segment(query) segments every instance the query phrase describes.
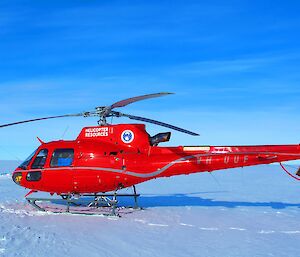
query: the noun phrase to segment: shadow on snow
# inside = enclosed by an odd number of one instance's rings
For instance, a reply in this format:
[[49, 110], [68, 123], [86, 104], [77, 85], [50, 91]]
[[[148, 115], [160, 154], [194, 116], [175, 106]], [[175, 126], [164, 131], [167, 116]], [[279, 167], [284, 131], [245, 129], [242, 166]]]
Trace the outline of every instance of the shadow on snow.
[[[181, 207], [188, 206], [211, 207], [223, 207], [227, 208], [246, 207], [269, 207], [275, 209], [282, 209], [292, 207], [296, 207], [300, 208], [300, 203], [271, 202], [259, 202], [237, 201], [226, 201], [216, 200], [208, 198], [204, 198], [197, 196], [191, 196], [194, 194], [200, 194], [198, 193], [190, 193], [188, 194], [182, 194], [160, 195], [141, 195], [138, 199], [138, 205], [143, 208], [152, 207]], [[118, 206], [133, 206], [134, 202], [132, 197], [118, 197]], [[86, 205], [94, 199], [92, 197], [85, 197], [75, 201], [81, 204]], [[63, 201], [58, 199], [55, 200], [53, 199], [52, 203], [63, 204], [67, 204]], [[220, 191], [218, 192], [200, 192], [203, 193], [224, 193]]]
[[[139, 197], [139, 202], [140, 206], [145, 207], [165, 207], [169, 206], [170, 207], [189, 206], [212, 207], [223, 207], [227, 208], [246, 207], [269, 207], [275, 209], [282, 209], [290, 207], [300, 207], [300, 203], [296, 203], [272, 202], [257, 202], [235, 201], [223, 201], [206, 198], [198, 197], [191, 196], [183, 194], [175, 194], [171, 195], [151, 196], [143, 196]], [[120, 203], [121, 205], [121, 200]]]

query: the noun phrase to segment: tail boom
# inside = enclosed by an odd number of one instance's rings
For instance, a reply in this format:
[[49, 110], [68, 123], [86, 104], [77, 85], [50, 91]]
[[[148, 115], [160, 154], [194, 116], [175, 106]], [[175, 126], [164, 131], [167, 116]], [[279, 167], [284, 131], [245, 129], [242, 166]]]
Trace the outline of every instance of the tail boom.
[[160, 175], [164, 176], [168, 176], [193, 173], [206, 171], [211, 172], [217, 170], [241, 167], [258, 165], [262, 164], [279, 163], [281, 162], [300, 159], [300, 145], [264, 145], [260, 146], [217, 146], [195, 147], [182, 147], [182, 153], [184, 156], [177, 160], [173, 161], [175, 165], [167, 172]]

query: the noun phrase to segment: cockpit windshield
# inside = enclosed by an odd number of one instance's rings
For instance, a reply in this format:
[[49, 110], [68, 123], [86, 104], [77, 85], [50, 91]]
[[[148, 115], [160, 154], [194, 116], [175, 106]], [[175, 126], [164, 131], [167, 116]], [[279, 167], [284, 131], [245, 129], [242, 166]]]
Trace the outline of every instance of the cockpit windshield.
[[25, 170], [26, 170], [31, 160], [35, 154], [37, 150], [37, 148], [30, 156], [26, 158], [26, 160], [18, 167]]

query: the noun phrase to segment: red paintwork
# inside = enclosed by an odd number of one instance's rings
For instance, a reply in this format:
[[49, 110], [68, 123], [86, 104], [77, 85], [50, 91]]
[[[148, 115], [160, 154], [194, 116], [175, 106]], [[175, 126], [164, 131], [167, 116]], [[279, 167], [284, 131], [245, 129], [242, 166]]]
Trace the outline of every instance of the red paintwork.
[[[46, 143], [42, 143], [38, 150], [48, 149], [48, 156], [44, 168], [31, 170], [31, 166], [34, 156], [26, 171], [19, 168], [14, 172], [22, 172], [21, 186], [34, 190], [60, 194], [65, 193], [86, 193], [105, 192], [131, 186], [154, 178], [208, 171], [209, 172], [216, 170], [286, 161], [300, 159], [300, 145], [282, 145], [240, 146], [223, 146], [169, 147], [149, 146], [149, 136], [145, 129], [145, 125], [139, 124], [122, 124], [114, 125], [83, 128], [77, 139], [73, 141], [57, 141]], [[53, 151], [60, 148], [74, 148], [74, 159], [71, 167], [50, 168], [50, 161]], [[27, 181], [26, 176], [28, 172], [41, 170], [42, 174], [41, 180], [34, 182]], [[121, 139], [122, 131], [131, 130], [135, 136], [131, 143], [124, 143]]]

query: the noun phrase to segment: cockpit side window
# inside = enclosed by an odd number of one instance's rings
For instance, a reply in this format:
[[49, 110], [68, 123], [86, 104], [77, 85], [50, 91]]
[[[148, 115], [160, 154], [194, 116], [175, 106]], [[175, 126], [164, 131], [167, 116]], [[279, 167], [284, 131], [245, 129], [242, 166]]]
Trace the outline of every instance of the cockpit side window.
[[74, 157], [74, 149], [70, 149], [57, 149], [53, 152], [50, 164], [51, 167], [67, 167], [72, 165]]
[[48, 150], [46, 149], [42, 149], [42, 151], [41, 149], [35, 158], [31, 166], [31, 169], [40, 169], [44, 168], [44, 164], [45, 165], [48, 153]]

